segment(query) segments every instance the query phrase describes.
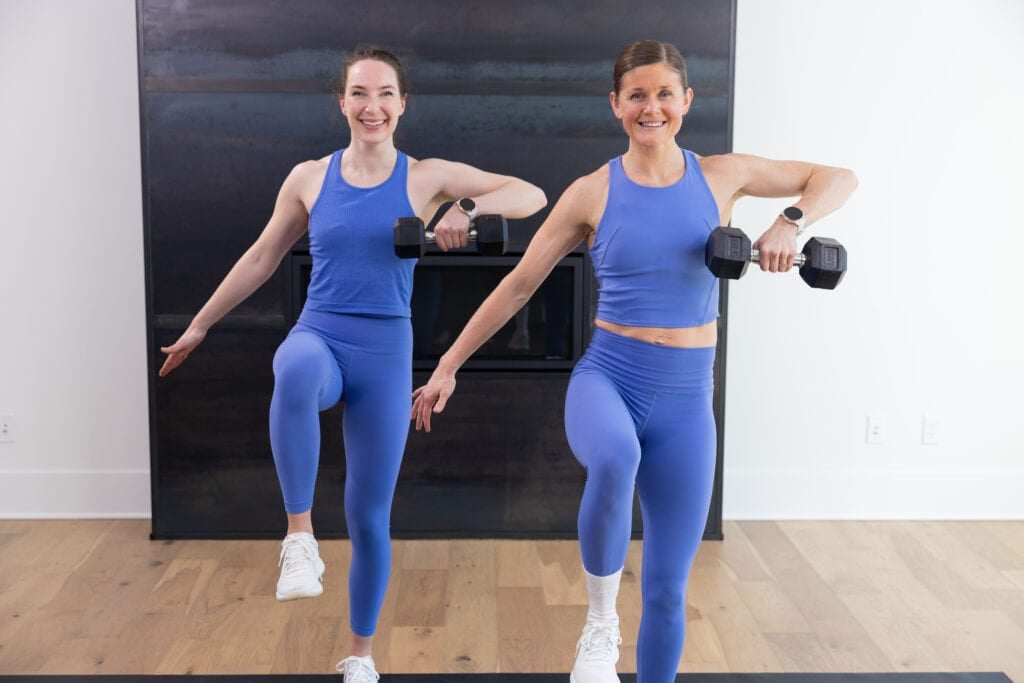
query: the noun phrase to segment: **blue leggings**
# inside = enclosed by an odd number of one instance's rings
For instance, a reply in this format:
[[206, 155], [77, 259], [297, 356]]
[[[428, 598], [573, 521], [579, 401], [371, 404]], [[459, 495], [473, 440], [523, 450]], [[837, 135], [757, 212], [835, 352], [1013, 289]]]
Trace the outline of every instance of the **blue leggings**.
[[319, 413], [344, 400], [343, 432], [346, 458], [345, 515], [352, 546], [352, 561], [349, 578], [351, 631], [361, 636], [373, 636], [389, 578], [391, 559], [389, 530], [391, 505], [410, 424], [412, 381], [412, 332], [409, 318], [379, 318], [304, 310], [294, 328], [278, 348], [273, 361], [275, 383], [270, 412], [271, 444], [287, 513], [306, 513], [312, 506], [320, 446]]
[[643, 520], [642, 588], [643, 610], [637, 646], [638, 681], [645, 683], [669, 683], [674, 680], [683, 649], [686, 581], [707, 521], [715, 466], [716, 432], [712, 408], [714, 348], [679, 348], [656, 346], [596, 328], [590, 345], [573, 372], [566, 397], [565, 422], [569, 445], [588, 474], [577, 523], [584, 568], [593, 575], [606, 576], [624, 567], [630, 537], [634, 487], [638, 490]]

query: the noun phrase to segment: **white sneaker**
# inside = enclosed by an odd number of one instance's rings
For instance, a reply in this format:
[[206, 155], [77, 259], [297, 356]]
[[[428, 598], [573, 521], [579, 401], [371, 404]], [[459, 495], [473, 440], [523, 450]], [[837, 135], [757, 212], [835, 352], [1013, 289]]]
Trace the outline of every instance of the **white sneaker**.
[[340, 661], [336, 666], [336, 671], [344, 674], [344, 683], [375, 683], [380, 677], [375, 668], [374, 662], [371, 656], [359, 657], [351, 656]]
[[281, 573], [277, 584], [276, 595], [277, 600], [284, 601], [317, 596], [323, 593], [323, 576], [325, 566], [318, 553], [318, 544], [313, 535], [307, 532], [297, 532], [284, 537], [279, 562]]
[[621, 642], [618, 621], [612, 622], [588, 622], [585, 626], [576, 648], [576, 658], [570, 677], [570, 683], [619, 683], [615, 665], [619, 658], [618, 646]]

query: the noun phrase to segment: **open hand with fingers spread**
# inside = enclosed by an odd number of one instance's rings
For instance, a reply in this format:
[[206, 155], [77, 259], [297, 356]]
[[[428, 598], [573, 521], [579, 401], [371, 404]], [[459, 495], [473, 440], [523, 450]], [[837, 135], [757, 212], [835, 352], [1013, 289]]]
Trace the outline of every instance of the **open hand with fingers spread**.
[[189, 327], [175, 343], [167, 347], [161, 347], [161, 351], [168, 356], [158, 373], [162, 377], [168, 374], [182, 363], [187, 357], [202, 341], [205, 337], [206, 331]]
[[454, 391], [456, 383], [454, 373], [438, 367], [434, 372], [426, 384], [416, 389], [412, 394], [414, 401], [409, 419], [416, 419], [416, 431], [424, 430], [430, 432], [431, 413], [439, 413], [443, 411], [449, 398]]

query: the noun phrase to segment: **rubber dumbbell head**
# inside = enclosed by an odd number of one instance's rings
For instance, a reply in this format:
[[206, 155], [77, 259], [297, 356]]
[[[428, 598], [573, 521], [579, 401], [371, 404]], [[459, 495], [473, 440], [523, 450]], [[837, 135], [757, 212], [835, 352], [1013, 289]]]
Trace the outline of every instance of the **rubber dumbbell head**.
[[745, 272], [751, 260], [752, 244], [749, 238], [740, 229], [731, 227], [717, 227], [710, 233], [705, 250], [705, 264], [717, 278], [739, 279]]
[[417, 217], [405, 217], [396, 219], [394, 226], [394, 247], [396, 255], [400, 258], [418, 258], [423, 256], [426, 250], [426, 235], [422, 220]]
[[482, 255], [496, 256], [506, 254], [508, 247], [508, 228], [506, 219], [502, 216], [497, 214], [488, 214], [478, 216], [473, 223], [471, 233], [471, 239], [475, 239], [478, 253]]
[[814, 288], [833, 289], [838, 286], [847, 269], [847, 253], [844, 247], [835, 239], [824, 237], [812, 237], [805, 245], [802, 251], [805, 261], [799, 270], [801, 278], [810, 286]]

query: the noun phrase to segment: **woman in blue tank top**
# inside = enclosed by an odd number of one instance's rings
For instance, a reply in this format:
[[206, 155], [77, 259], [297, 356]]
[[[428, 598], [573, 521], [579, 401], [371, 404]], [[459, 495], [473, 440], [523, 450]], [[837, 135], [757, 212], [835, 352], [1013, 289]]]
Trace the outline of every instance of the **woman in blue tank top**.
[[[683, 58], [675, 47], [655, 41], [641, 41], [625, 47], [615, 64], [610, 104], [628, 136], [628, 151], [570, 185], [539, 229], [518, 265], [484, 302], [443, 357], [428, 383], [414, 392], [413, 418], [429, 432], [431, 415], [442, 411], [455, 386], [455, 373], [468, 357], [509, 320], [565, 255], [586, 240], [600, 288], [593, 340], [570, 378], [565, 407], [565, 426], [570, 446], [587, 474], [579, 515], [579, 540], [590, 600], [588, 616], [577, 645], [571, 683], [615, 683], [620, 637], [615, 603], [630, 536], [633, 494], [638, 491], [643, 515], [642, 616], [636, 651], [638, 683], [674, 682], [683, 648], [686, 581], [705, 527], [714, 476], [716, 437], [712, 403], [718, 293], [717, 281], [704, 264], [704, 246], [711, 229], [728, 224], [735, 202], [742, 197], [794, 197], [808, 225], [842, 206], [857, 186], [855, 175], [849, 170], [793, 161], [775, 161], [741, 154], [701, 157], [678, 146], [675, 139], [693, 99]], [[793, 266], [798, 227], [781, 215], [756, 241], [762, 270], [785, 272]]]
[[[326, 157], [298, 164], [284, 181], [268, 225], [174, 344], [161, 350], [168, 356], [159, 374], [163, 377], [179, 365], [202, 340], [207, 330], [266, 281], [298, 238], [308, 229], [313, 268], [305, 309], [274, 357], [275, 383], [270, 412], [270, 438], [288, 520], [288, 534], [282, 544], [276, 599], [288, 600], [322, 594], [323, 567], [310, 518], [320, 445], [318, 412], [345, 400], [343, 431], [346, 457], [345, 514], [353, 550], [349, 578], [351, 655], [337, 665], [348, 683], [372, 683], [378, 678], [370, 650], [391, 567], [389, 524], [392, 499], [409, 427], [412, 344], [410, 305], [414, 260], [397, 258], [393, 249], [393, 223], [400, 216], [430, 217], [444, 201], [471, 198], [478, 212], [521, 218], [533, 214], [547, 204], [543, 191], [527, 182], [440, 159], [413, 160], [395, 148], [394, 132], [406, 105], [407, 78], [396, 56], [379, 48], [361, 48], [345, 61], [338, 102], [351, 130], [351, 145]], [[470, 215], [456, 203], [434, 227], [436, 244], [444, 250], [466, 245]]]

